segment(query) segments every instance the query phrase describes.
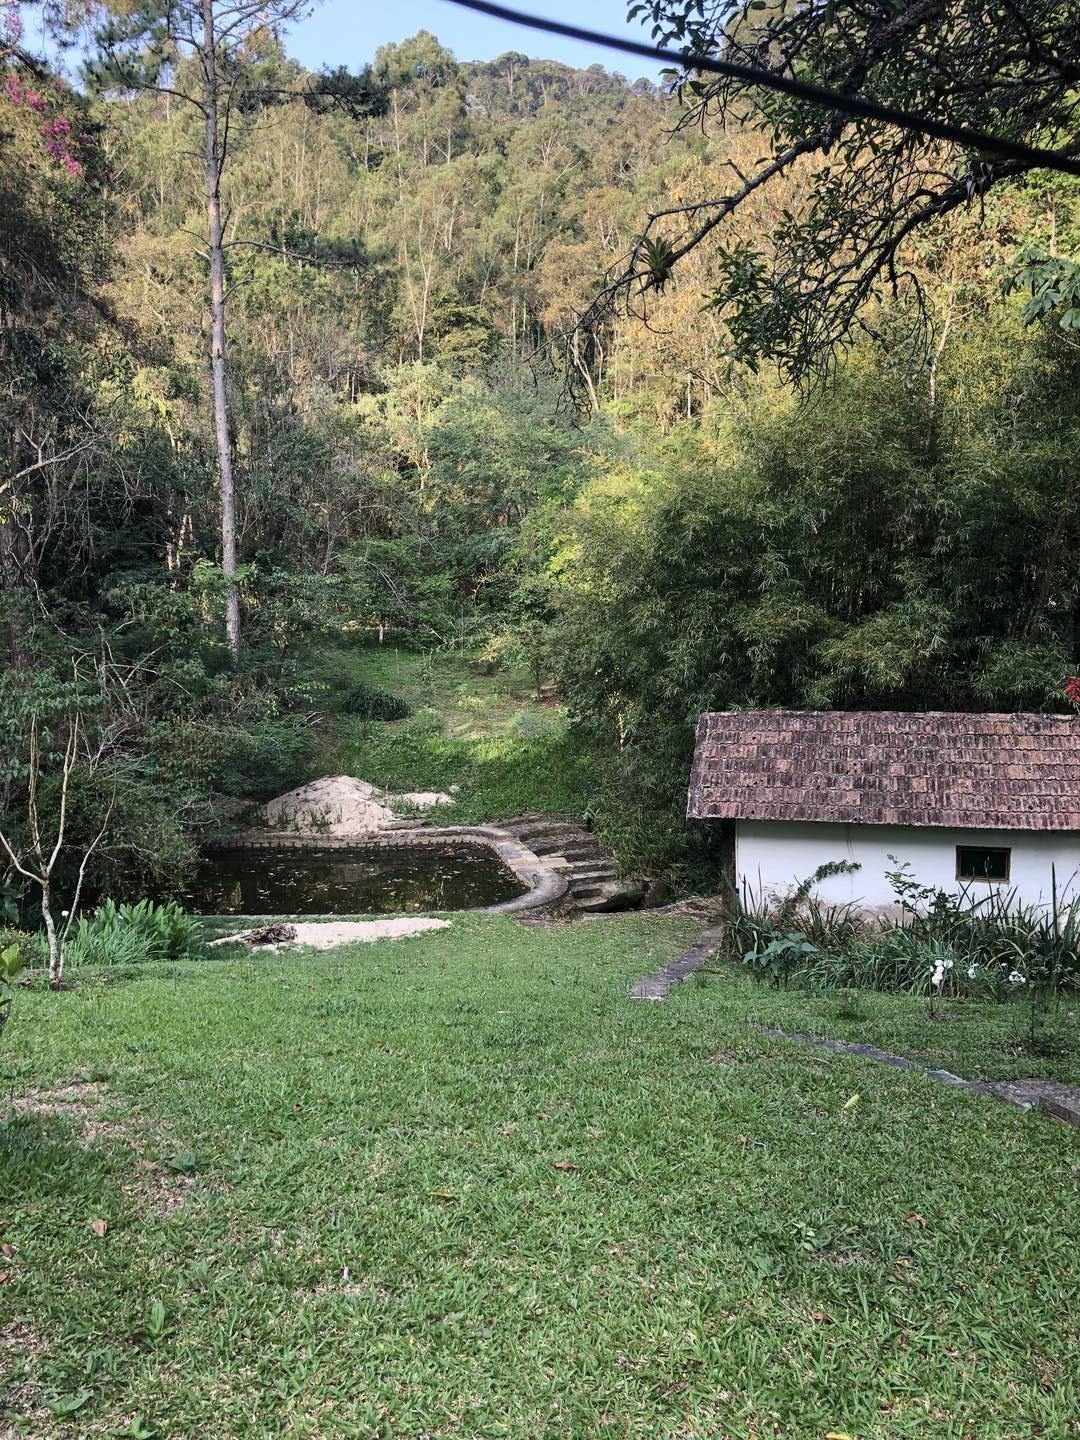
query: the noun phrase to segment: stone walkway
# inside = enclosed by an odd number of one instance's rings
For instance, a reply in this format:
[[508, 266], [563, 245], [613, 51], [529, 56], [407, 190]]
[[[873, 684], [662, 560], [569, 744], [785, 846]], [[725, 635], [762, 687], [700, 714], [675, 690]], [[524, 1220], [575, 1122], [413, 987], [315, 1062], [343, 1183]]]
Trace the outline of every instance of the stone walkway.
[[[870, 1045], [817, 1036], [802, 1032], [790, 1032], [750, 1022], [750, 1028], [763, 1035], [850, 1055], [901, 1070], [920, 1073], [931, 1081], [976, 1094], [987, 1095], [1024, 1110], [1036, 1108], [1047, 1115], [1080, 1127], [1080, 1088], [1049, 1080], [1031, 1079], [997, 1082], [966, 1079], [943, 1069], [936, 1069]], [[641, 977], [631, 988], [630, 999], [663, 1002], [672, 988], [698, 970], [704, 961], [720, 951], [724, 936], [723, 924], [706, 928], [691, 948], [660, 971]]]
[[717, 953], [721, 946], [724, 935], [724, 927], [720, 925], [705, 929], [693, 947], [660, 971], [643, 977], [636, 982], [630, 992], [630, 999], [654, 1001], [664, 1001], [672, 987], [687, 978], [700, 967], [703, 961]]
[[750, 1028], [760, 1034], [846, 1054], [905, 1071], [920, 1073], [929, 1080], [976, 1094], [987, 1095], [1024, 1110], [1037, 1108], [1047, 1114], [1071, 1124], [1080, 1126], [1080, 1088], [1049, 1080], [1031, 1079], [997, 1082], [965, 1079], [946, 1070], [930, 1068], [918, 1062], [866, 1044], [838, 1040], [751, 1023]]

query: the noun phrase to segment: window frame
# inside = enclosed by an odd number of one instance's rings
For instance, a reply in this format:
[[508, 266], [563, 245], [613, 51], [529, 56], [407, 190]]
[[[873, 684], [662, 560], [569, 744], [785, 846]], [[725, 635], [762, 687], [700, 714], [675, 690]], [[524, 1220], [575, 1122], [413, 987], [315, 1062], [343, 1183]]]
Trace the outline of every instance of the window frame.
[[[992, 846], [967, 844], [955, 846], [955, 877], [958, 882], [967, 883], [1006, 884], [1010, 883], [1012, 846]], [[976, 852], [986, 854], [1002, 855], [1005, 857], [1004, 872], [1003, 876], [977, 875], [964, 874], [962, 870], [961, 855], [965, 852]]]

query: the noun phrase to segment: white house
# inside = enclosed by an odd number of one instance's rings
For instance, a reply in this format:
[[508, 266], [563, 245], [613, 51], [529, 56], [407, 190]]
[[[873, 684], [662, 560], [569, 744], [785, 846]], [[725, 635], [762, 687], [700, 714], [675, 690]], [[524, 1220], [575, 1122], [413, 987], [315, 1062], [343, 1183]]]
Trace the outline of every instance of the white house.
[[723, 821], [724, 864], [742, 894], [774, 894], [788, 889], [828, 861], [855, 861], [860, 870], [821, 881], [816, 893], [830, 901], [855, 901], [869, 911], [896, 903], [885, 873], [904, 860], [918, 883], [976, 897], [995, 888], [1013, 893], [1019, 903], [1049, 902], [1054, 875], [1059, 898], [1080, 894], [1080, 717], [1032, 714], [754, 711], [703, 714], [699, 720], [687, 811], [691, 819]]

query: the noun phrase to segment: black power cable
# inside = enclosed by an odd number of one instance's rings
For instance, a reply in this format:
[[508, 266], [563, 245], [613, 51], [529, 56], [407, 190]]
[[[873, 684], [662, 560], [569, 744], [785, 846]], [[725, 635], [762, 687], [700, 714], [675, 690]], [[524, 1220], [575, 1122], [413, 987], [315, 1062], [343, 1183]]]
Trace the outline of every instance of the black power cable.
[[816, 84], [737, 62], [665, 49], [516, 10], [489, 0], [446, 0], [452, 4], [522, 26], [616, 50], [649, 60], [671, 63], [683, 70], [713, 73], [779, 91], [846, 114], [879, 120], [927, 137], [953, 142], [975, 151], [984, 159], [993, 156], [1080, 176], [1080, 161], [1062, 154], [882, 104], [861, 96], [842, 93]]

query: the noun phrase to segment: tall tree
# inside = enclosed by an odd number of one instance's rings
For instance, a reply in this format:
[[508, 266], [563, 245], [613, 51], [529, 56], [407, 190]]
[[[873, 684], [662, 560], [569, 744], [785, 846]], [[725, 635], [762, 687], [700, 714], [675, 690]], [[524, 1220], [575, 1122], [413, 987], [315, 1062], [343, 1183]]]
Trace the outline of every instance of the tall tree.
[[316, 107], [337, 95], [356, 97], [358, 87], [345, 84], [341, 73], [295, 91], [266, 73], [264, 40], [285, 28], [300, 12], [310, 9], [311, 0], [135, 0], [106, 0], [104, 17], [95, 32], [98, 55], [86, 67], [87, 78], [104, 91], [150, 91], [177, 98], [197, 112], [205, 226], [198, 251], [207, 266], [210, 325], [209, 363], [220, 514], [221, 562], [225, 595], [227, 643], [235, 663], [239, 658], [241, 625], [232, 424], [227, 315], [227, 251], [239, 245], [260, 246], [265, 242], [225, 237], [222, 192], [232, 129], [244, 110], [299, 97]]

